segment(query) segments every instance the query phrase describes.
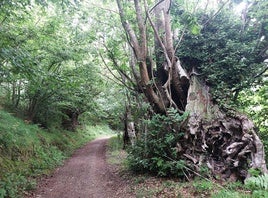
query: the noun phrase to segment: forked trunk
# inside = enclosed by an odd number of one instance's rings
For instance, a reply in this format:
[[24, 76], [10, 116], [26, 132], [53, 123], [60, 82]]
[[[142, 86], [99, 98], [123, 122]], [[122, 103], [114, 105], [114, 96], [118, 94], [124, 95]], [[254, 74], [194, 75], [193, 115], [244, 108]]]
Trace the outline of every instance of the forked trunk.
[[[267, 173], [266, 164], [264, 158], [264, 148], [254, 129], [253, 123], [246, 117], [235, 112], [224, 112], [215, 104], [213, 104], [209, 92], [209, 87], [198, 78], [198, 74], [194, 71], [190, 75], [182, 68], [178, 59], [175, 55], [175, 50], [171, 28], [171, 21], [170, 12], [171, 0], [166, 0], [156, 1], [155, 5], [150, 9], [146, 3], [141, 7], [141, 0], [134, 0], [136, 17], [136, 29], [134, 24], [129, 24], [123, 5], [120, 0], [117, 0], [120, 18], [125, 31], [128, 37], [128, 43], [132, 48], [139, 67], [140, 77], [136, 78], [138, 86], [143, 92], [155, 113], [168, 114], [167, 109], [171, 107], [175, 108], [181, 115], [186, 111], [190, 113], [187, 122], [183, 127], [185, 134], [177, 144], [178, 156], [187, 161], [188, 166], [198, 172], [203, 165], [209, 167], [212, 172], [216, 175], [220, 175], [224, 178], [241, 179], [245, 179], [248, 175], [248, 168], [260, 169], [263, 173]], [[148, 64], [147, 60], [149, 55], [148, 48], [154, 49], [152, 54], [149, 60], [156, 60], [157, 70], [157, 75], [153, 76], [151, 70], [153, 64]], [[145, 31], [150, 28], [154, 34], [154, 46], [149, 47], [151, 35], [149, 31]], [[151, 16], [151, 11], [155, 11], [155, 21]], [[135, 68], [132, 64], [132, 72]], [[134, 76], [138, 75], [134, 72]]]

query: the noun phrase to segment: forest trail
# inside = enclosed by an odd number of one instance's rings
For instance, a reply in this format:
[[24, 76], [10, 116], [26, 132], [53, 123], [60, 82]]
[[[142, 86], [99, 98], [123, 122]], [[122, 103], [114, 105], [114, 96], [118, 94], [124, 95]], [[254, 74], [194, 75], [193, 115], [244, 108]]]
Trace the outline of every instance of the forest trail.
[[44, 179], [38, 184], [38, 188], [31, 197], [40, 198], [97, 198], [128, 197], [132, 197], [131, 195], [127, 195], [124, 190], [127, 184], [128, 183], [118, 176], [106, 162], [106, 148], [108, 137], [104, 138], [100, 138], [90, 142], [86, 145], [75, 152], [72, 157], [65, 162], [63, 166], [59, 168], [49, 177]]

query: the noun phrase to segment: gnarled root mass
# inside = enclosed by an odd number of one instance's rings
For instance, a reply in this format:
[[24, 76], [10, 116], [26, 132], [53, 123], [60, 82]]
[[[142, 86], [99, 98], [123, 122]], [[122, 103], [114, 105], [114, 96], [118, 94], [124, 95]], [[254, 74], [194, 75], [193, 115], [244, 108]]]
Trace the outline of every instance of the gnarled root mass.
[[211, 171], [215, 175], [221, 176], [222, 179], [243, 180], [249, 176], [248, 170], [251, 168], [258, 169], [263, 173], [267, 173], [266, 164], [264, 158], [264, 149], [263, 145], [255, 131], [253, 123], [244, 115], [234, 114], [230, 115], [221, 111], [217, 106], [212, 104], [207, 87], [200, 83], [196, 77], [192, 77], [188, 95], [188, 102], [186, 108], [187, 111], [191, 112], [189, 117], [187, 126], [185, 128], [187, 132], [180, 143], [179, 141], [177, 145], [180, 154], [186, 160], [188, 165], [192, 167], [198, 172], [203, 165], [207, 166]]

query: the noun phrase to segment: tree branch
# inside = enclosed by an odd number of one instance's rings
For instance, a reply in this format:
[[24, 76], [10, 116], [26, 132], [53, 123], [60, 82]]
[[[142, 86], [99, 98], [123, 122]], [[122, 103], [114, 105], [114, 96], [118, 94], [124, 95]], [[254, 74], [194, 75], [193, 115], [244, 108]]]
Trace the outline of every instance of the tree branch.
[[[122, 80], [115, 75], [109, 67], [106, 62], [104, 58], [100, 52], [99, 55], [101, 58], [105, 66], [114, 78], [117, 80], [124, 86], [131, 90], [135, 90], [133, 88], [128, 85]], [[106, 76], [107, 78], [109, 77], [107, 76]], [[111, 79], [110, 76], [109, 79]]]
[[161, 0], [155, 4], [149, 11], [150, 14], [159, 4], [160, 4], [166, 0]]
[[218, 14], [230, 0], [227, 0], [227, 1], [223, 3], [221, 7], [213, 14], [213, 16], [206, 21], [203, 26], [205, 26], [218, 15]]
[[131, 46], [132, 46], [136, 56], [137, 56], [138, 59], [142, 58], [141, 57], [140, 52], [140, 48], [139, 43], [134, 31], [133, 30], [130, 26], [128, 22], [127, 22], [125, 18], [125, 14], [121, 4], [120, 0], [116, 0], [118, 6], [119, 12], [120, 17], [122, 25], [124, 28], [126, 32], [129, 37]]
[[171, 68], [171, 64], [172, 65], [170, 60], [168, 54], [167, 50], [161, 39], [157, 30], [151, 19], [150, 14], [149, 16], [149, 12], [147, 12], [147, 16], [149, 20], [150, 24], [152, 27], [155, 35], [160, 45], [160, 46], [163, 50], [163, 52], [165, 56], [166, 60], [168, 64], [168, 68]]
[[184, 27], [184, 28], [178, 42], [175, 47], [174, 52], [176, 52], [182, 40], [186, 30], [186, 27]]
[[139, 2], [139, 0], [134, 0], [135, 5], [136, 15], [138, 25], [140, 34], [141, 45], [140, 48], [141, 60], [145, 60], [147, 55], [146, 50], [147, 50], [146, 39], [146, 30], [145, 26], [143, 22], [141, 8]]
[[256, 78], [257, 78], [264, 74], [268, 69], [268, 63], [266, 63], [266, 67], [258, 74], [253, 77]]
[[116, 60], [114, 54], [111, 50], [109, 50], [107, 46], [103, 43], [104, 46], [108, 53], [109, 54], [110, 54], [109, 56], [113, 63], [117, 71], [127, 79], [129, 80], [132, 85], [136, 85], [135, 84], [131, 78], [121, 69]]

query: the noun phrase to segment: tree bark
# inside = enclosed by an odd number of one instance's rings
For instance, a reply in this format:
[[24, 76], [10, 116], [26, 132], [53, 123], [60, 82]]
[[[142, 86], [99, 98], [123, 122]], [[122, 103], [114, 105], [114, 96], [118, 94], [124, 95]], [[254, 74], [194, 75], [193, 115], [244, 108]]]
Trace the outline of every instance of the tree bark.
[[[117, 0], [118, 7], [122, 25], [129, 39], [129, 44], [133, 49], [140, 73], [138, 84], [142, 89], [144, 94], [153, 108], [155, 113], [167, 114], [167, 108], [174, 107], [181, 114], [189, 111], [189, 116], [186, 123], [181, 127], [185, 133], [177, 145], [178, 155], [187, 162], [188, 166], [194, 169], [198, 172], [203, 165], [207, 166], [213, 174], [222, 176], [222, 178], [244, 179], [248, 176], [248, 168], [255, 168], [260, 169], [263, 173], [267, 173], [266, 164], [264, 158], [264, 149], [262, 143], [254, 130], [254, 125], [247, 117], [234, 112], [226, 112], [220, 109], [217, 105], [213, 103], [209, 91], [209, 87], [199, 78], [195, 70], [188, 74], [180, 64], [179, 58], [175, 57], [175, 49], [172, 36], [170, 14], [169, 12], [170, 0], [164, 0], [157, 2], [153, 8], [149, 11], [145, 4], [146, 21], [142, 16], [142, 10], [139, 0], [134, 0], [136, 13], [137, 31], [135, 32], [128, 22], [120, 0]], [[149, 43], [147, 39], [152, 35], [146, 31], [146, 22], [147, 20], [154, 33], [154, 52], [150, 60], [155, 58], [157, 67], [156, 83], [154, 83], [154, 77], [149, 75], [147, 59]], [[156, 11], [156, 22], [151, 18], [150, 13], [154, 8]]]
[[117, 0], [117, 4], [119, 9], [119, 13], [121, 20], [123, 28], [124, 26], [125, 31], [129, 37], [130, 41], [130, 43], [129, 43], [133, 50], [137, 60], [138, 66], [139, 64], [140, 78], [140, 86], [138, 87], [141, 87], [148, 100], [157, 113], [165, 113], [166, 109], [160, 97], [156, 93], [153, 86], [154, 86], [149, 76], [149, 75], [148, 66], [146, 61], [148, 48], [147, 50], [146, 28], [144, 22], [144, 20], [141, 13], [142, 11], [141, 6], [139, 0], [134, 0], [136, 15], [138, 27], [139, 31], [136, 34], [127, 21], [125, 17], [125, 13], [120, 1], [121, 0]]
[[264, 148], [262, 143], [256, 133], [252, 122], [245, 116], [234, 112], [228, 113], [221, 111], [217, 105], [212, 103], [211, 97], [209, 93], [209, 87], [204, 84], [194, 73], [191, 78], [187, 101], [186, 111], [190, 112], [187, 125], [184, 129], [187, 131], [182, 142], [179, 144], [183, 149], [183, 153], [187, 153], [186, 160], [193, 162], [192, 158], [197, 160], [194, 161], [197, 171], [203, 165], [207, 165], [215, 175], [219, 175], [224, 179], [231, 178], [234, 180], [242, 180], [249, 176], [248, 169], [252, 168], [261, 170], [263, 173], [267, 173], [267, 170], [264, 155]]

